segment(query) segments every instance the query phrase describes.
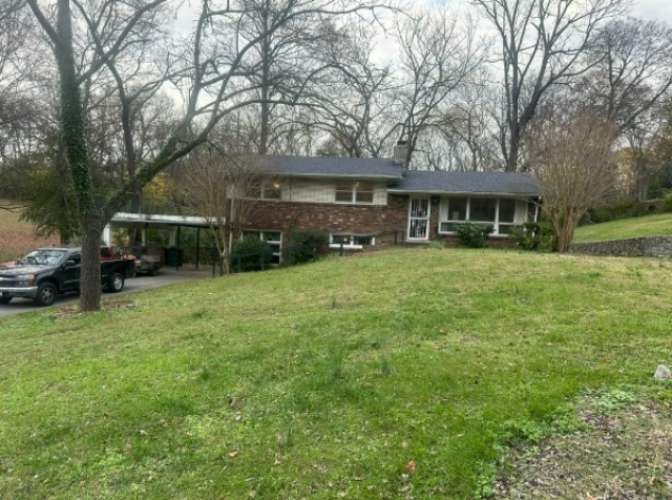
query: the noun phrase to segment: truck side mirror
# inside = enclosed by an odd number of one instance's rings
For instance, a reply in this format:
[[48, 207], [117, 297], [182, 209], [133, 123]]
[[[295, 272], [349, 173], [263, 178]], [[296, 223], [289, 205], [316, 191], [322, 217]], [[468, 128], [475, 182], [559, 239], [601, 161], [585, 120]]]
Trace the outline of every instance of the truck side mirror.
[[65, 262], [63, 267], [66, 269], [72, 268], [76, 266], [77, 264], [75, 260], [73, 259], [67, 259]]

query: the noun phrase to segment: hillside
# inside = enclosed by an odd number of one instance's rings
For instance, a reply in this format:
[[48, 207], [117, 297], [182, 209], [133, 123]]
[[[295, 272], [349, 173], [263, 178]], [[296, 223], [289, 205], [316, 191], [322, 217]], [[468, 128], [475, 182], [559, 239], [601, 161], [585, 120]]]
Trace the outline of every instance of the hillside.
[[58, 243], [58, 238], [40, 238], [35, 235], [32, 225], [19, 220], [21, 215], [16, 212], [11, 212], [0, 209], [0, 262], [15, 259], [33, 248], [40, 246], [47, 246]]
[[[49, 311], [0, 320], [0, 498], [69, 498], [469, 498], [488, 492], [504, 447], [571, 421], [566, 406], [586, 389], [630, 387], [634, 392], [655, 390], [651, 375], [658, 362], [670, 362], [672, 293], [659, 285], [672, 279], [672, 264], [634, 259], [604, 259], [485, 250], [443, 250], [427, 248], [394, 250], [293, 268], [208, 280], [115, 299], [104, 312], [83, 316], [70, 311]], [[669, 482], [646, 482], [649, 495], [670, 498]], [[603, 495], [604, 489], [584, 490], [581, 495]]]
[[574, 242], [578, 243], [589, 242], [605, 241], [652, 236], [668, 236], [672, 235], [672, 213], [665, 213], [617, 220], [604, 223], [588, 225], [578, 228], [575, 237]]

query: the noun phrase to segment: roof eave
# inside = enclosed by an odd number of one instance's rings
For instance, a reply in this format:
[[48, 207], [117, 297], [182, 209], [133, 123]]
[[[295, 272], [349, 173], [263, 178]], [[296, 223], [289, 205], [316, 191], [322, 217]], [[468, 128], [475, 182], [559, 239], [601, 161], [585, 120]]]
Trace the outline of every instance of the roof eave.
[[490, 196], [495, 195], [499, 196], [522, 197], [537, 197], [541, 196], [541, 192], [522, 192], [518, 193], [494, 191], [458, 191], [436, 190], [404, 189], [396, 189], [388, 189], [388, 193], [397, 194], [419, 194], [442, 195], [471, 196]]
[[268, 171], [263, 174], [285, 177], [315, 178], [340, 178], [355, 179], [378, 180], [400, 180], [404, 177], [400, 175], [393, 175], [351, 174], [335, 174], [313, 173], [289, 173]]

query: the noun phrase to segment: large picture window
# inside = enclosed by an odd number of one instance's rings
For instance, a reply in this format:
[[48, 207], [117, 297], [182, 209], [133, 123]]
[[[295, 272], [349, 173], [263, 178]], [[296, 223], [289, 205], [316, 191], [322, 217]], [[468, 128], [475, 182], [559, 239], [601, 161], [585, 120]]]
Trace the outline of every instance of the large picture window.
[[[499, 199], [478, 197], [468, 198], [464, 197], [442, 198], [439, 227], [439, 233], [450, 234], [455, 233], [462, 224], [469, 222], [477, 224], [491, 224], [495, 229], [495, 234], [502, 235], [511, 234], [516, 226], [516, 213], [517, 203], [516, 199], [503, 198]], [[519, 226], [523, 221], [518, 221]]]

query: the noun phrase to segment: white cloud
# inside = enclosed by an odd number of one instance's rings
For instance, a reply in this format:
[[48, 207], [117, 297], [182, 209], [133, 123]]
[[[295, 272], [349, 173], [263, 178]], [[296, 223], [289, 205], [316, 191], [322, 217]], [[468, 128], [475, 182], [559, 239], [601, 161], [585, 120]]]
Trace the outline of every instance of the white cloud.
[[672, 2], [669, 0], [635, 0], [632, 11], [634, 16], [642, 17], [653, 20], [665, 21], [672, 24]]

